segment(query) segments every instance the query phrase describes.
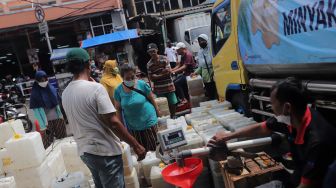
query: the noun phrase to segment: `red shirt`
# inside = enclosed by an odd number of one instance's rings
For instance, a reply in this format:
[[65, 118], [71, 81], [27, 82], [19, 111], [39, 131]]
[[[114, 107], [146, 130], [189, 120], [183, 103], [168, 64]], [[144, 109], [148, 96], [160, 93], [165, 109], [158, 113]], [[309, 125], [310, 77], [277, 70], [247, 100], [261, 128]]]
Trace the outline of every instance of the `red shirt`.
[[321, 185], [323, 179], [328, 169], [328, 167], [336, 157], [336, 149], [334, 144], [336, 143], [336, 129], [330, 124], [316, 111], [307, 107], [306, 111], [302, 119], [302, 123], [299, 128], [295, 128], [291, 125], [288, 126], [279, 122], [273, 117], [268, 119], [262, 126], [276, 132], [280, 132], [286, 134], [290, 147], [290, 148], [296, 168], [294, 174], [295, 184], [309, 184], [313, 183], [316, 185]]
[[187, 76], [188, 76], [192, 73], [193, 73], [196, 66], [196, 64], [192, 54], [190, 53], [192, 52], [187, 51], [185, 55], [181, 57], [181, 63], [180, 61], [181, 66], [186, 65], [187, 67], [185, 71], [184, 70], [184, 75]]

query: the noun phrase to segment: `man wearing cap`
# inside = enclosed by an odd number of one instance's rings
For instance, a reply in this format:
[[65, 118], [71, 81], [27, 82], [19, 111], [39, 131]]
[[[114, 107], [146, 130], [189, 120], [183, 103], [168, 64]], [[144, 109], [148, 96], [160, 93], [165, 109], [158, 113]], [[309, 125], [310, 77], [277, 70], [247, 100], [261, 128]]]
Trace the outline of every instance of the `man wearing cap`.
[[168, 101], [171, 117], [175, 116], [177, 100], [175, 93], [175, 88], [171, 75], [171, 68], [169, 63], [166, 57], [158, 54], [158, 48], [156, 44], [152, 43], [150, 43], [147, 47], [147, 51], [151, 58], [147, 65], [147, 69], [149, 78], [154, 85], [154, 93], [159, 97], [166, 97]]
[[196, 66], [192, 53], [187, 49], [185, 44], [183, 42], [179, 42], [178, 44], [177, 42], [176, 48], [178, 55], [181, 55], [181, 60], [179, 64], [172, 71], [173, 75], [175, 75], [180, 74], [174, 82], [176, 88], [176, 92], [178, 96], [182, 101], [182, 103], [186, 103], [187, 102], [188, 92], [187, 85], [186, 76], [190, 76], [193, 73]]
[[216, 85], [214, 79], [214, 73], [212, 65], [212, 57], [210, 49], [210, 47], [208, 44], [209, 37], [205, 34], [201, 34], [198, 38], [200, 49], [198, 53], [198, 67], [196, 70], [192, 75], [200, 75], [203, 79], [204, 84], [206, 93], [205, 93], [207, 97], [211, 100], [217, 99], [217, 92]]
[[105, 88], [100, 84], [92, 81], [90, 77], [90, 71], [89, 55], [84, 49], [78, 48], [74, 48], [67, 53], [67, 59], [70, 72], [74, 73], [73, 81], [67, 86], [62, 95], [62, 101], [69, 123], [70, 128], [73, 134], [78, 147], [78, 151], [81, 158], [90, 170], [92, 174], [96, 188], [111, 188], [109, 187], [121, 188], [125, 187], [123, 172], [123, 167], [122, 152], [119, 138], [130, 145], [138, 156], [138, 160], [142, 160], [146, 154], [145, 149], [137, 142], [135, 138], [130, 135], [127, 130], [118, 118], [114, 107]]

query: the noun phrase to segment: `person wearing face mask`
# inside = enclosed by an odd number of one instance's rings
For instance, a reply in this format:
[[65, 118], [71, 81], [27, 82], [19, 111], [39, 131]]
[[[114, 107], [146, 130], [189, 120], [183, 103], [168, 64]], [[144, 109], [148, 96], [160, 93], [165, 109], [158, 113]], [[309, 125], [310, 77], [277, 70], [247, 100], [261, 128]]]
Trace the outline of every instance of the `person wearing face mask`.
[[[121, 75], [124, 81], [116, 88], [114, 96], [116, 109], [119, 116], [120, 120], [124, 120], [130, 132], [147, 151], [155, 151], [157, 144], [157, 130], [158, 116], [160, 116], [160, 112], [158, 106], [155, 101], [151, 89], [148, 84], [141, 80], [136, 80], [136, 69], [133, 65], [129, 64], [123, 64], [121, 67]], [[121, 112], [123, 113], [123, 117], [121, 116]]]
[[323, 181], [329, 166], [334, 160], [336, 156], [336, 128], [330, 124], [316, 111], [308, 106], [307, 98], [301, 82], [294, 78], [288, 78], [275, 84], [271, 90], [271, 101], [272, 107], [275, 117], [271, 117], [266, 121], [258, 124], [252, 125], [235, 132], [231, 133], [218, 132], [208, 143], [209, 147], [216, 146], [225, 145], [227, 141], [235, 138], [252, 137], [258, 136], [260, 137], [270, 135], [272, 131], [280, 132], [286, 135], [288, 141], [295, 165], [294, 172], [291, 177], [291, 187], [307, 188], [308, 187], [322, 187]]
[[156, 44], [154, 43], [150, 43], [147, 47], [147, 52], [150, 56], [151, 58], [147, 65], [148, 78], [152, 82], [153, 86], [153, 90], [157, 97], [163, 97], [167, 98], [170, 114], [172, 118], [175, 118], [176, 109], [176, 105], [178, 102], [177, 98], [175, 94], [175, 88], [172, 77], [172, 70], [170, 65], [166, 57], [158, 54], [158, 48]]
[[30, 99], [30, 108], [33, 110], [35, 118], [39, 124], [40, 128], [43, 133], [43, 142], [46, 149], [53, 141], [55, 136], [58, 140], [67, 136], [66, 131], [65, 124], [61, 110], [59, 104], [59, 98], [56, 90], [48, 81], [47, 74], [43, 71], [37, 71], [35, 75], [35, 81], [33, 85], [31, 94]]
[[103, 71], [104, 71], [101, 79], [100, 82], [105, 88], [107, 91], [110, 97], [112, 102], [114, 102], [113, 96], [114, 94], [114, 92], [117, 86], [121, 84], [123, 81], [120, 75], [119, 74], [119, 70], [117, 66], [117, 62], [114, 60], [110, 60], [106, 61], [103, 67]]
[[73, 48], [67, 53], [66, 57], [69, 71], [74, 75], [73, 79], [62, 93], [62, 103], [69, 122], [69, 126], [73, 133], [73, 137], [77, 143], [79, 156], [89, 169], [92, 175], [94, 183], [96, 188], [121, 188], [125, 187], [123, 168], [122, 151], [120, 139], [124, 141], [131, 146], [133, 150], [137, 155], [139, 160], [145, 159], [146, 153], [145, 149], [137, 142], [135, 138], [130, 135], [125, 127], [119, 120], [117, 116], [115, 107], [114, 107], [106, 90], [101, 84], [94, 82], [90, 75], [91, 70], [89, 60], [89, 55], [86, 50], [79, 48]]
[[190, 75], [193, 76], [200, 75], [203, 79], [204, 84], [206, 93], [205, 93], [207, 97], [211, 100], [218, 99], [216, 85], [214, 79], [214, 73], [212, 65], [212, 57], [210, 49], [210, 47], [208, 44], [209, 37], [205, 34], [201, 34], [198, 38], [199, 46], [200, 44], [200, 49], [198, 53], [198, 67], [195, 71], [195, 72]]

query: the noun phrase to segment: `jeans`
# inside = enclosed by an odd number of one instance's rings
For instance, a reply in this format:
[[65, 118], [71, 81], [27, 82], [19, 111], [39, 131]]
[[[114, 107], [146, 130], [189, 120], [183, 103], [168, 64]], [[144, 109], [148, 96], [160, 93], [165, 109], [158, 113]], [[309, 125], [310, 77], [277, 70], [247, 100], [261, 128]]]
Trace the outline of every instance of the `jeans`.
[[95, 185], [96, 188], [124, 188], [125, 186], [123, 171], [123, 164], [122, 157], [121, 155], [115, 156], [99, 156], [91, 154], [85, 153], [81, 157], [82, 160], [87, 166], [90, 170], [92, 174]]
[[189, 99], [188, 89], [186, 77], [185, 75], [180, 75], [174, 80], [174, 84], [176, 89], [176, 94], [179, 99]]

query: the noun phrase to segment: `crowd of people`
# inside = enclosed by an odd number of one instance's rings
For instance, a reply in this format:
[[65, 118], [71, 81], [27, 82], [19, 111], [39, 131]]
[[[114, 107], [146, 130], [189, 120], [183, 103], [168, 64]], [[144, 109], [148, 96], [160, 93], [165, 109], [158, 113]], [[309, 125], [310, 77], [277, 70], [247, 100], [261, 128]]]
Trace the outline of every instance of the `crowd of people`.
[[[80, 156], [92, 173], [96, 187], [124, 187], [123, 173], [120, 148], [117, 146], [121, 139], [130, 145], [138, 156], [138, 160], [142, 160], [145, 156], [147, 151], [155, 151], [157, 146], [157, 131], [158, 117], [162, 116], [155, 99], [155, 95], [158, 97], [166, 97], [169, 104], [171, 116], [175, 118], [176, 105], [179, 101], [185, 103], [188, 97], [186, 89], [186, 76], [201, 74], [213, 75], [209, 53], [209, 48], [207, 48], [207, 36], [204, 42], [204, 35], [199, 38], [202, 50], [202, 54], [201, 59], [209, 55], [208, 59], [203, 60], [201, 67], [195, 71], [196, 65], [194, 58], [184, 43], [178, 43], [175, 50], [169, 41], [164, 55], [159, 55], [159, 51], [157, 45], [152, 43], [147, 46], [147, 51], [151, 58], [147, 64], [148, 76], [151, 85], [136, 77], [136, 67], [131, 64], [123, 64], [118, 67], [116, 61], [112, 60], [105, 61], [103, 75], [99, 83], [95, 82], [90, 76], [91, 70], [90, 59], [88, 54], [85, 50], [78, 48], [71, 50], [67, 55], [67, 59], [69, 66], [69, 71], [74, 75], [73, 80], [66, 88], [63, 92], [62, 97], [63, 106], [69, 122], [70, 129], [78, 145]], [[178, 55], [181, 55], [181, 61], [178, 61]], [[208, 62], [208, 66], [202, 66]], [[206, 73], [203, 68], [208, 69]]]
[[[75, 76], [63, 92], [61, 99], [55, 90], [48, 82], [45, 72], [37, 71], [31, 97], [30, 105], [41, 128], [46, 131], [45, 147], [49, 145], [52, 137], [61, 138], [66, 136], [65, 125], [59, 106], [62, 102], [69, 124], [69, 129], [78, 145], [79, 154], [92, 173], [94, 182], [97, 188], [118, 187], [124, 187], [122, 158], [121, 156], [120, 139], [131, 145], [139, 160], [144, 159], [147, 151], [155, 151], [157, 144], [157, 131], [158, 117], [162, 116], [154, 97], [166, 97], [172, 117], [175, 117], [176, 104], [187, 102], [188, 96], [186, 89], [186, 76], [201, 75], [204, 81], [206, 93], [209, 99], [217, 99], [216, 88], [212, 66], [212, 58], [207, 36], [203, 34], [198, 37], [200, 48], [198, 55], [198, 66], [184, 43], [177, 43], [175, 49], [169, 41], [164, 55], [160, 55], [157, 45], [152, 43], [147, 46], [147, 51], [151, 58], [147, 64], [149, 84], [136, 77], [136, 67], [131, 64], [124, 64], [118, 67], [116, 61], [112, 60], [105, 61], [103, 75], [99, 84], [90, 77], [91, 72], [90, 57], [84, 49], [75, 48], [68, 52], [67, 57], [70, 72]], [[308, 106], [308, 101], [300, 81], [290, 78], [276, 83], [271, 90], [271, 104], [275, 116], [262, 123], [250, 126], [233, 133], [219, 132], [209, 141], [208, 146], [215, 149], [226, 145], [227, 141], [236, 138], [241, 138], [270, 135], [274, 131], [283, 133], [287, 138], [296, 168], [289, 185], [293, 187], [323, 187], [324, 178], [326, 175], [331, 182], [334, 172], [327, 167], [336, 159], [336, 129], [331, 125], [316, 111]], [[216, 160], [224, 160], [227, 154], [218, 151], [211, 157]], [[325, 187], [332, 184], [325, 183]], [[48, 133], [48, 129], [52, 134]]]

